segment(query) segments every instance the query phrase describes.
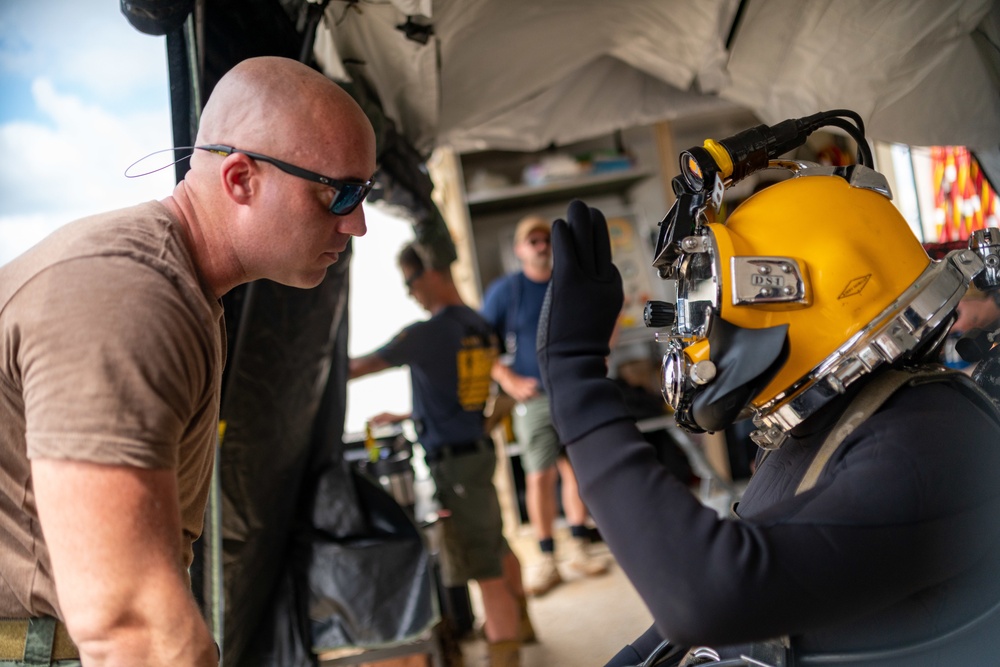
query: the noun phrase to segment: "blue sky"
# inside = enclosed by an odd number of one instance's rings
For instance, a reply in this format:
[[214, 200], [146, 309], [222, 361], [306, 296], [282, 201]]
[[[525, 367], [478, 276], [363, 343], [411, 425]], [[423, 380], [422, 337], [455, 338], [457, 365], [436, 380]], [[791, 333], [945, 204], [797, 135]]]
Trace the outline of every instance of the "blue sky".
[[56, 227], [78, 217], [169, 195], [173, 184], [173, 169], [137, 179], [126, 179], [122, 174], [129, 164], [148, 153], [172, 146], [165, 38], [142, 34], [128, 23], [115, 0], [0, 0], [0, 156], [0, 264], [7, 262]]

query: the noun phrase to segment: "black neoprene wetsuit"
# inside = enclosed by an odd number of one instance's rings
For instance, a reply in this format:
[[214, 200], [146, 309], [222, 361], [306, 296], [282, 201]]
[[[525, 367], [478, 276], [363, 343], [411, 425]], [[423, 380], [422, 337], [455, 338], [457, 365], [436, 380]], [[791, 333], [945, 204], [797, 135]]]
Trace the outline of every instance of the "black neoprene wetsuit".
[[797, 664], [810, 664], [809, 655], [878, 650], [918, 644], [983, 617], [952, 640], [925, 646], [904, 656], [849, 664], [906, 665], [1000, 665], [1000, 609], [982, 616], [1000, 602], [1000, 428], [955, 380], [902, 388], [846, 439], [811, 491], [794, 495], [799, 481], [845, 403], [841, 401], [803, 423], [781, 447], [765, 459], [752, 478], [736, 510], [741, 520], [721, 519], [656, 462], [655, 454], [631, 422], [618, 421], [594, 431], [568, 447], [583, 497], [611, 549], [653, 615], [656, 632], [680, 644], [721, 647], [789, 635]]

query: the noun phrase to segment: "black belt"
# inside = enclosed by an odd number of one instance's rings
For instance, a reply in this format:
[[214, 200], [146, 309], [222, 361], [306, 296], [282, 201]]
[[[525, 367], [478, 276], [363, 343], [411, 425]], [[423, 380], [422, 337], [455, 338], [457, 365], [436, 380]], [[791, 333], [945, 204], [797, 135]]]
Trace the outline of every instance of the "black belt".
[[445, 445], [441, 445], [429, 451], [425, 451], [425, 459], [427, 463], [433, 463], [449, 457], [457, 457], [485, 450], [492, 447], [492, 441], [484, 437], [472, 442], [461, 443]]

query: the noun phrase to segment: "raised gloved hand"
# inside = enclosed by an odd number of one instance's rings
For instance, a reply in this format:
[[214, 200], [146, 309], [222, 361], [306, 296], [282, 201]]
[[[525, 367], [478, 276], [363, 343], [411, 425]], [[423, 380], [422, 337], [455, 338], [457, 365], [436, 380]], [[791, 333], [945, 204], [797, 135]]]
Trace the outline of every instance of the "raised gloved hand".
[[567, 221], [556, 220], [552, 226], [553, 272], [542, 308], [537, 338], [538, 359], [543, 383], [549, 398], [553, 424], [563, 444], [572, 443], [597, 428], [614, 421], [631, 418], [620, 391], [607, 376], [606, 359], [609, 353], [609, 342], [623, 303], [622, 278], [613, 264], [607, 223], [602, 213], [575, 199], [568, 207]]

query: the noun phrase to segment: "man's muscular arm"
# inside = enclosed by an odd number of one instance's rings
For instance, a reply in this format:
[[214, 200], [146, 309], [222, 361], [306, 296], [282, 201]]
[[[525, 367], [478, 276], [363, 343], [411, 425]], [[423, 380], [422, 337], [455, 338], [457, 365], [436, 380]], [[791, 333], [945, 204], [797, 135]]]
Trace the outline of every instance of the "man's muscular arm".
[[50, 554], [63, 619], [87, 667], [110, 665], [183, 665], [216, 666], [217, 648], [191, 594], [188, 578], [183, 569], [180, 518], [175, 471], [168, 469], [144, 469], [65, 460], [33, 459], [32, 472], [39, 515]]

